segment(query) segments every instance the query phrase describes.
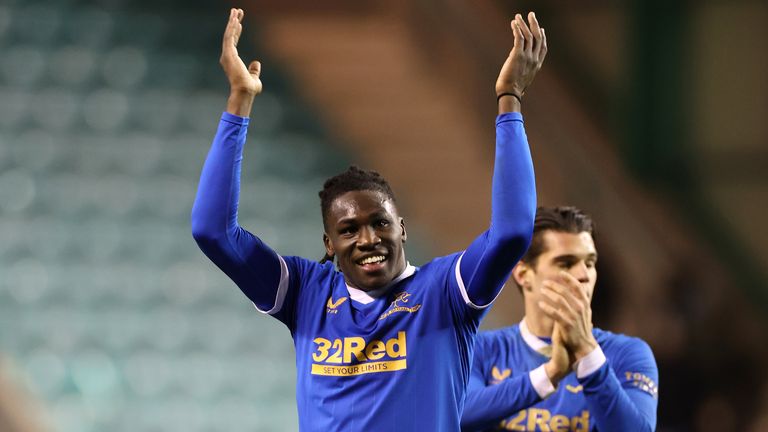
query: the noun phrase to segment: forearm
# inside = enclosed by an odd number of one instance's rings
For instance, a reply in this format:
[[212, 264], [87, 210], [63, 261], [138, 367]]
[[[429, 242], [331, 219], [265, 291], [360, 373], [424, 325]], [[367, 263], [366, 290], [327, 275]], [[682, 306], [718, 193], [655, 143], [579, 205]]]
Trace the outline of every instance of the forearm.
[[473, 304], [480, 306], [490, 304], [499, 292], [514, 265], [527, 249], [531, 239], [536, 207], [536, 193], [533, 166], [521, 116], [518, 112], [498, 116], [496, 154], [492, 184], [492, 203], [491, 222], [489, 230], [475, 240], [462, 257], [461, 272], [469, 298]]
[[498, 115], [514, 112], [521, 113], [521, 100], [514, 96], [512, 92], [506, 92], [498, 96]]
[[584, 395], [590, 412], [598, 430], [618, 430], [630, 432], [637, 432], [654, 431], [656, 426], [656, 400], [649, 395], [639, 390], [631, 391], [636, 394], [630, 396], [627, 389], [623, 388], [609, 365], [605, 364], [595, 372], [587, 377], [578, 379], [583, 387]]
[[192, 209], [192, 227], [193, 235], [196, 239], [209, 240], [233, 234], [237, 227], [237, 212], [239, 196], [239, 184], [243, 150], [249, 119], [227, 114], [223, 114], [217, 131], [202, 170], [198, 189]]
[[531, 240], [536, 209], [536, 189], [533, 165], [522, 116], [518, 113], [509, 113], [498, 116], [497, 123], [496, 153], [492, 187], [492, 207], [490, 233], [491, 241], [500, 243], [516, 256], [507, 258], [513, 259], [513, 264], [526, 250]]
[[226, 112], [241, 117], [248, 117], [251, 115], [252, 107], [255, 96], [252, 92], [246, 89], [231, 89], [229, 99], [228, 97]]
[[525, 409], [542, 400], [534, 387], [528, 373], [504, 381], [498, 384], [469, 390], [466, 399], [461, 421], [462, 430], [466, 432], [486, 429], [495, 425], [504, 419], [515, 414], [520, 410]]
[[227, 274], [260, 309], [269, 310], [274, 304], [281, 273], [281, 267], [278, 255], [257, 238], [239, 226], [237, 220], [242, 152], [245, 141], [248, 122], [247, 118], [237, 117], [224, 113], [203, 168], [197, 193], [192, 210], [192, 233], [201, 250], [223, 271]]

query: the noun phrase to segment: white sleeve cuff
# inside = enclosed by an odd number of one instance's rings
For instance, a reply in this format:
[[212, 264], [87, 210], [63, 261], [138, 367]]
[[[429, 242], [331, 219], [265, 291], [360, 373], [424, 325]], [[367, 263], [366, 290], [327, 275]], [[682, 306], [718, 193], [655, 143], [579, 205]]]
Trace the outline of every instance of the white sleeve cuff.
[[556, 391], [556, 389], [547, 375], [545, 370], [545, 366], [544, 364], [529, 372], [529, 377], [534, 388], [538, 394], [543, 400]]
[[578, 379], [587, 377], [596, 371], [605, 364], [606, 358], [599, 344], [594, 350], [575, 363], [574, 368]]

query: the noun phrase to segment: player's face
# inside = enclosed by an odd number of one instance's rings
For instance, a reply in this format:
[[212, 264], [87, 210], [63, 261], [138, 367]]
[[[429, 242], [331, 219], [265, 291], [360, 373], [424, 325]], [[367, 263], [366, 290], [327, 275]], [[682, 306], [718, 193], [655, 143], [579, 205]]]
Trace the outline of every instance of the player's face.
[[325, 232], [323, 237], [327, 253], [335, 256], [347, 283], [354, 287], [367, 291], [383, 287], [404, 271], [406, 264], [403, 247], [406, 240], [406, 233], [403, 219], [399, 215], [393, 202], [384, 193], [372, 191], [352, 191], [341, 195], [332, 202], [325, 220]]
[[597, 253], [592, 236], [587, 231], [576, 234], [552, 231], [545, 231], [543, 235], [544, 251], [525, 275], [527, 282], [531, 288], [530, 293], [537, 296], [540, 292], [544, 281], [549, 280], [564, 283], [560, 271], [567, 271], [579, 281], [588, 298], [592, 299], [597, 276], [596, 264], [597, 260]]

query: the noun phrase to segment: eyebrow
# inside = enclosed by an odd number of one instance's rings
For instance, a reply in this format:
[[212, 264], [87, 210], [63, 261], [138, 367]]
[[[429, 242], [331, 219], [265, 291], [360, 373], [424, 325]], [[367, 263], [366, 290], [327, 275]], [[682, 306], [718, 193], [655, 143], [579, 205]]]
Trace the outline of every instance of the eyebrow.
[[[391, 220], [393, 219], [388, 212], [384, 211], [378, 211], [368, 216], [372, 219], [384, 219]], [[357, 218], [351, 217], [344, 217], [336, 221], [337, 225], [357, 223]]]
[[557, 256], [552, 259], [552, 261], [560, 262], [561, 261], [576, 261], [583, 258], [585, 260], [592, 259], [596, 261], [598, 257], [597, 253], [590, 253], [585, 255], [566, 254]]

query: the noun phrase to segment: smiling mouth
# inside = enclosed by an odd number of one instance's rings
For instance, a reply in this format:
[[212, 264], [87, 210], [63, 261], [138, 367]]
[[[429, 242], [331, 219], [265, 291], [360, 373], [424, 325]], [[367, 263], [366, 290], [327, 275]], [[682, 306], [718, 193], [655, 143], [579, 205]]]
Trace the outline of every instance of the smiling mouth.
[[364, 269], [367, 270], [376, 270], [383, 267], [383, 263], [388, 259], [383, 255], [377, 255], [373, 256], [367, 257], [356, 262]]

